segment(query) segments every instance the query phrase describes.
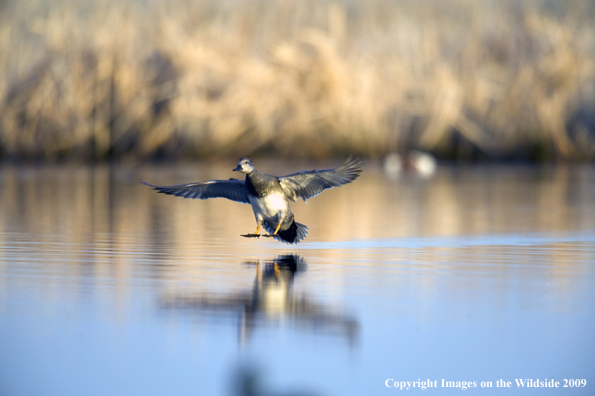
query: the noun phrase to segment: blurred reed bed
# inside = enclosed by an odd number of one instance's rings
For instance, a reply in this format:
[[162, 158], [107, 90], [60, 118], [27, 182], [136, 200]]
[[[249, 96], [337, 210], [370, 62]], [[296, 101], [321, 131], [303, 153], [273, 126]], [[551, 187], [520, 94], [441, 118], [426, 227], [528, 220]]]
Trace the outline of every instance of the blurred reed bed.
[[595, 158], [595, 16], [595, 7], [590, 0], [558, 1], [387, 1], [191, 0], [59, 1], [23, 0], [3, 3], [0, 11], [0, 153], [4, 158], [47, 159], [141, 159], [165, 157], [187, 158], [268, 154], [296, 157], [322, 157], [350, 153], [372, 157], [415, 148], [430, 151], [445, 159], [479, 158], [545, 160], [559, 159], [588, 160]]

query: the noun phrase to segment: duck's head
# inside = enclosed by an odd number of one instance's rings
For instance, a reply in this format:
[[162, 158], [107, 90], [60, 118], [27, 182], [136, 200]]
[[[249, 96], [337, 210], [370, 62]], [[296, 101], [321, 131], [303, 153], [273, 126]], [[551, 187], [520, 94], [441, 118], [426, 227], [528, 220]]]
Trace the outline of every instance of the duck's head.
[[256, 170], [252, 163], [252, 161], [248, 158], [244, 157], [239, 160], [238, 165], [233, 171], [238, 171], [246, 174], [250, 174], [254, 172]]

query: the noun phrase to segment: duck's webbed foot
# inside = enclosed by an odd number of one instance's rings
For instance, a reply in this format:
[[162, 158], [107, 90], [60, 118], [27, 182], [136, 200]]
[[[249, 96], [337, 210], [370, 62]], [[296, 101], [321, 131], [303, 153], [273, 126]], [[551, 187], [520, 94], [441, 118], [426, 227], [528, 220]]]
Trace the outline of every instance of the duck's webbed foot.
[[258, 238], [262, 235], [258, 234], [258, 233], [261, 227], [262, 226], [258, 225], [255, 232], [253, 234], [249, 234], [241, 235], [242, 237], [253, 238]]
[[258, 234], [243, 234], [240, 236], [244, 237], [249, 238], [258, 238], [262, 235]]

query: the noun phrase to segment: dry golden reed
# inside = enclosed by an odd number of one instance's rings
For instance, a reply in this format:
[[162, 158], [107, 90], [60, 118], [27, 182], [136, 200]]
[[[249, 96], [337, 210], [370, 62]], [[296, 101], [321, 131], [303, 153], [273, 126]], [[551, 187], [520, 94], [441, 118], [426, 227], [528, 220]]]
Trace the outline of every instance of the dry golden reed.
[[319, 157], [349, 153], [373, 157], [413, 148], [431, 151], [444, 158], [536, 159], [595, 159], [595, 8], [589, 0], [565, 2], [525, 1], [348, 1], [231, 0], [61, 1], [24, 0], [5, 3], [0, 12], [0, 153], [4, 158], [83, 159], [180, 157], [185, 158], [257, 154], [300, 157]]

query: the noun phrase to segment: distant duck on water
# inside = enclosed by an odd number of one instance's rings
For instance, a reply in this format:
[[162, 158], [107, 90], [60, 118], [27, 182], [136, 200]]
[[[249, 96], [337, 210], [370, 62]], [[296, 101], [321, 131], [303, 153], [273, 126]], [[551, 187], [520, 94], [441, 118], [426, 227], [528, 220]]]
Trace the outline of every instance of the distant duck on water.
[[389, 178], [396, 179], [403, 171], [415, 174], [424, 178], [430, 177], [435, 174], [437, 167], [437, 161], [433, 156], [427, 153], [415, 150], [404, 153], [402, 155], [395, 153], [391, 153], [386, 156], [383, 161], [383, 171]]
[[328, 189], [350, 183], [360, 175], [363, 169], [359, 160], [348, 160], [341, 166], [333, 169], [304, 171], [280, 177], [262, 173], [257, 170], [249, 158], [244, 157], [239, 160], [237, 167], [232, 170], [247, 174], [244, 181], [236, 179], [222, 180], [215, 180], [170, 186], [161, 186], [153, 185], [141, 180], [142, 184], [149, 186], [161, 193], [195, 199], [224, 198], [251, 205], [257, 222], [257, 227], [254, 234], [241, 235], [247, 237], [260, 237], [259, 232], [262, 226], [270, 234], [265, 236], [269, 236], [283, 242], [293, 244], [298, 243], [308, 235], [308, 226], [295, 222], [294, 216], [289, 205], [289, 200], [295, 202], [299, 198], [306, 200], [315, 196]]

